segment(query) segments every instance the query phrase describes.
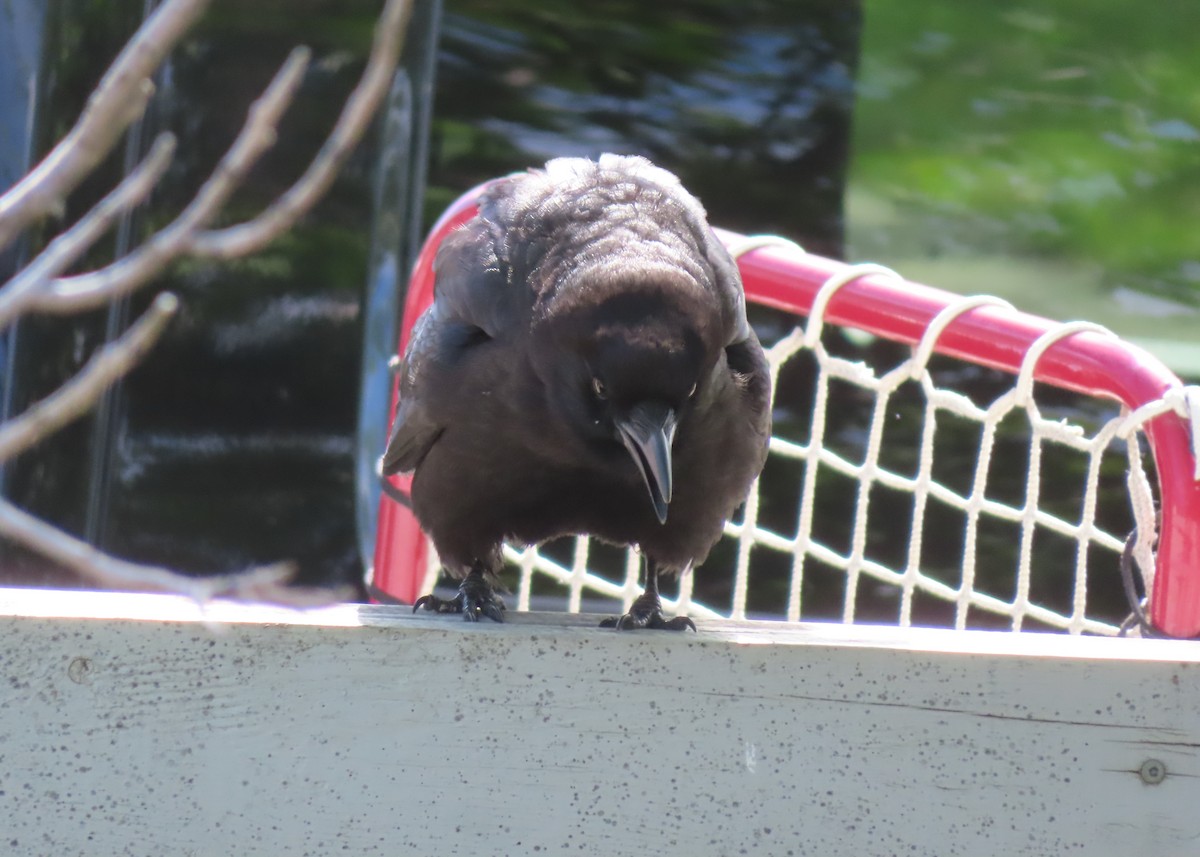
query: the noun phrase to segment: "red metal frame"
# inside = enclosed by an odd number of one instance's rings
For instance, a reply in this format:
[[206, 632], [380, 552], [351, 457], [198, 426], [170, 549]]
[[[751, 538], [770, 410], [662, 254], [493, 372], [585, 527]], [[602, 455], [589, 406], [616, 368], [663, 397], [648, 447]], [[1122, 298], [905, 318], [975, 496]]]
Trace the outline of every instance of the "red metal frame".
[[[1162, 513], [1155, 584], [1149, 615], [1156, 628], [1175, 637], [1200, 636], [1200, 484], [1192, 479], [1193, 463], [1186, 422], [1172, 412], [1150, 419], [1145, 428], [1157, 467]], [[1132, 409], [1158, 398], [1181, 381], [1157, 359], [1140, 348], [1110, 337], [1084, 331], [1054, 344], [1044, 353], [1035, 370], [1036, 380], [1083, 394], [1116, 399]], [[830, 323], [860, 329], [895, 341], [917, 344], [932, 319], [959, 296], [941, 290], [880, 275], [867, 275], [844, 286], [830, 300], [824, 316]], [[936, 352], [1016, 374], [1032, 342], [1058, 324], [1033, 315], [987, 306], [961, 314], [946, 328], [936, 343]], [[744, 254], [739, 262], [748, 300], [807, 316], [822, 284], [846, 268], [842, 262], [765, 247]], [[410, 604], [418, 596], [427, 564], [427, 544], [411, 511], [384, 497], [380, 510], [373, 585]], [[479, 186], [458, 199], [435, 225], [416, 263], [405, 302], [399, 350], [403, 354], [412, 324], [433, 299], [433, 259], [444, 236], [476, 215], [475, 200], [486, 185]], [[729, 244], [741, 237], [718, 229], [716, 234]], [[395, 477], [394, 485], [407, 492], [409, 477]]]

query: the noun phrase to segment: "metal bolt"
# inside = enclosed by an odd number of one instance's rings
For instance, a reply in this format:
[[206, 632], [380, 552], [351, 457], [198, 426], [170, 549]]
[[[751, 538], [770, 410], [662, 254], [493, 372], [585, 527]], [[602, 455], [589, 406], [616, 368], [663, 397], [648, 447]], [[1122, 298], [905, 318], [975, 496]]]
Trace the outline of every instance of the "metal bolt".
[[1156, 759], [1148, 759], [1142, 763], [1138, 773], [1145, 784], [1152, 785], [1157, 785], [1164, 781], [1167, 775], [1167, 769], [1165, 763]]
[[90, 660], [85, 657], [76, 657], [70, 663], [67, 670], [67, 673], [70, 680], [78, 684], [86, 684], [90, 682], [89, 675], [93, 668]]

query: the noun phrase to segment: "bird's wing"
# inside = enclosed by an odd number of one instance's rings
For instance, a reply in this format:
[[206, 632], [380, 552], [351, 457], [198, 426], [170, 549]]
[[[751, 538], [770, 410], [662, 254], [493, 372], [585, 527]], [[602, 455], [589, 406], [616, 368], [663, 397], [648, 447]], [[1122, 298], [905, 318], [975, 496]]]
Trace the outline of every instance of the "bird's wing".
[[752, 410], [768, 411], [771, 394], [771, 385], [769, 365], [756, 335], [751, 330], [745, 340], [728, 345], [725, 350], [727, 364], [734, 375], [737, 383], [753, 406]]
[[429, 361], [436, 352], [436, 319], [432, 307], [418, 319], [413, 329], [408, 348], [401, 366], [399, 401], [389, 440], [382, 459], [382, 470], [385, 475], [411, 471], [415, 469], [444, 428], [428, 407], [427, 396], [421, 395], [428, 385], [422, 383], [429, 375]]
[[482, 201], [480, 214], [444, 240], [436, 258], [435, 303], [443, 323], [467, 326], [490, 338], [495, 338], [520, 326], [527, 314], [530, 301], [521, 288], [510, 281], [510, 267], [504, 255], [508, 228], [492, 216], [488, 203], [492, 195], [504, 189], [508, 182], [501, 182], [498, 187], [492, 187]]
[[503, 268], [497, 263], [494, 245], [494, 226], [479, 217], [445, 238], [436, 258], [435, 300], [414, 326], [401, 368], [399, 401], [391, 435], [381, 464], [384, 474], [413, 471], [445, 428], [447, 419], [438, 390], [455, 389], [462, 381], [457, 375], [469, 351], [503, 334], [517, 320]]
[[703, 251], [714, 273], [714, 287], [721, 306], [727, 333], [725, 353], [727, 363], [750, 406], [747, 412], [755, 415], [764, 434], [769, 432], [771, 388], [770, 371], [763, 349], [747, 318], [745, 293], [737, 264], [711, 229], [706, 227]]
[[737, 264], [711, 229], [704, 225], [705, 244], [702, 249], [714, 273], [714, 287], [722, 312], [727, 335], [725, 345], [731, 346], [747, 342], [752, 337], [752, 330], [747, 318], [744, 290]]
[[[705, 249], [716, 274], [717, 285], [722, 297], [722, 304], [730, 314], [728, 320], [729, 339], [725, 347], [726, 362], [747, 404], [746, 413], [751, 416], [752, 430], [765, 438], [770, 432], [770, 404], [772, 396], [770, 368], [762, 347], [747, 318], [744, 291], [736, 263], [710, 230], [709, 246]], [[765, 458], [766, 448], [764, 443], [763, 454]]]

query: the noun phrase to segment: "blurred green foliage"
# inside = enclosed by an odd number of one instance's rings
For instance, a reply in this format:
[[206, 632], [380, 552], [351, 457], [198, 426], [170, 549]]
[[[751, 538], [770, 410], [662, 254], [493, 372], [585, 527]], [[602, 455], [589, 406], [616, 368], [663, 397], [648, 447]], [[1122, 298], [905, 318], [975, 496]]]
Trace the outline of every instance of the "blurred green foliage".
[[[1192, 0], [1167, 0], [1150, 6], [1125, 0], [1055, 0], [1020, 4], [932, 0], [918, 4], [889, 0], [868, 1], [856, 113], [853, 180], [864, 193], [889, 202], [905, 213], [895, 228], [920, 237], [924, 253], [988, 252], [1100, 265], [1104, 289], [1125, 288], [1200, 307], [1200, 51], [1196, 50], [1200, 5]], [[872, 250], [906, 238], [876, 234], [862, 239]]]

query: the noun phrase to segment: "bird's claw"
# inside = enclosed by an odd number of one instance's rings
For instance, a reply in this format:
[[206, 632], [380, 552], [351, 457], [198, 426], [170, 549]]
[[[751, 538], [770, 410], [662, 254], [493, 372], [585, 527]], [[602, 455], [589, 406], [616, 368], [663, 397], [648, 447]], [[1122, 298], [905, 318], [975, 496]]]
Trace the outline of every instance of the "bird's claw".
[[467, 608], [463, 612], [465, 621], [478, 621], [481, 615], [489, 618], [498, 623], [504, 623], [504, 612], [506, 608], [502, 600], [492, 592], [486, 599], [467, 600]]
[[610, 617], [602, 620], [599, 627], [608, 628], [614, 628], [619, 630], [647, 629], [680, 631], [690, 629], [694, 632], [697, 630], [694, 622], [688, 616], [677, 616], [667, 621], [661, 612], [657, 612], [647, 617], [630, 614], [625, 614], [619, 617]]
[[446, 599], [430, 594], [421, 597], [413, 604], [413, 613], [422, 608], [438, 613], [461, 613], [465, 621], [476, 622], [483, 615], [497, 622], [504, 622], [504, 612], [506, 608], [503, 601], [494, 591], [491, 585], [480, 575], [472, 573], [465, 578], [454, 598]]
[[631, 605], [629, 612], [619, 617], [610, 617], [601, 621], [600, 627], [621, 630], [647, 629], [681, 631], [690, 628], [694, 633], [697, 629], [694, 622], [688, 616], [677, 616], [669, 620], [665, 618], [659, 598], [644, 594]]
[[416, 613], [419, 609], [424, 608], [432, 612], [443, 613], [461, 612], [463, 608], [460, 598], [448, 599], [442, 599], [432, 594], [428, 594], [416, 600], [413, 605], [413, 613]]

